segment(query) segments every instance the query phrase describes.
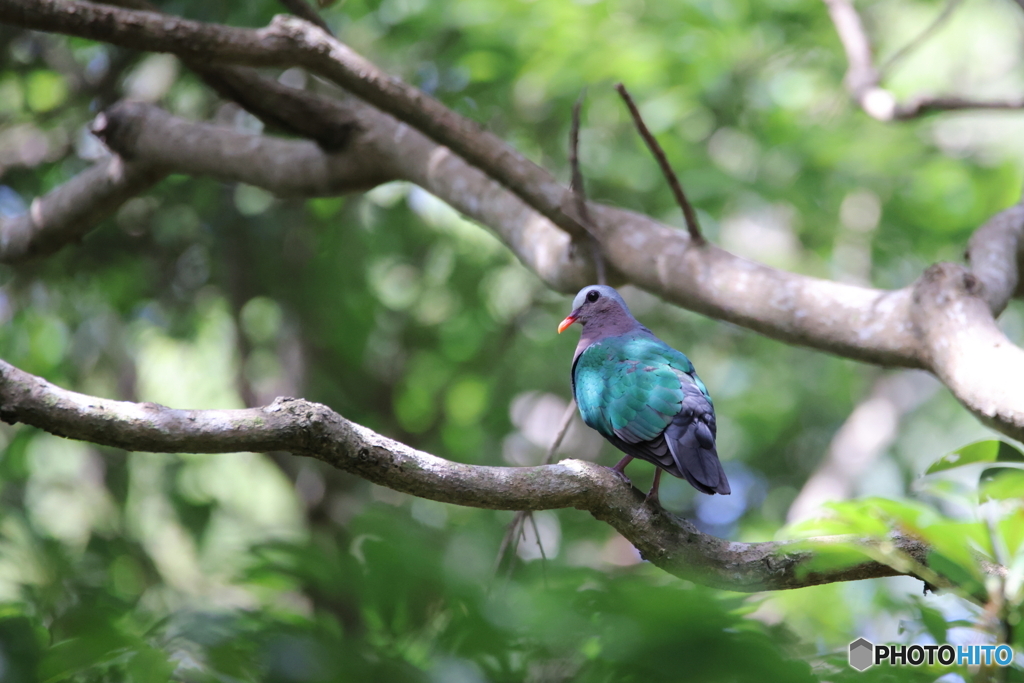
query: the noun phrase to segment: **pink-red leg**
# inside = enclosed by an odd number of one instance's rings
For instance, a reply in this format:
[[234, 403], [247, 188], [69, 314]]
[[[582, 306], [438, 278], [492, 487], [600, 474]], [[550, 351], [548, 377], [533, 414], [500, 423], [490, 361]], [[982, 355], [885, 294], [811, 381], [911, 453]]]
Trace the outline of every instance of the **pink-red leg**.
[[634, 460], [634, 457], [628, 455], [623, 458], [614, 466], [610, 469], [614, 472], [626, 483], [632, 483], [625, 473], [625, 467]]
[[645, 499], [645, 502], [652, 501], [659, 503], [658, 491], [660, 483], [660, 479], [663, 471], [661, 468], [656, 468], [653, 483], [651, 488]]

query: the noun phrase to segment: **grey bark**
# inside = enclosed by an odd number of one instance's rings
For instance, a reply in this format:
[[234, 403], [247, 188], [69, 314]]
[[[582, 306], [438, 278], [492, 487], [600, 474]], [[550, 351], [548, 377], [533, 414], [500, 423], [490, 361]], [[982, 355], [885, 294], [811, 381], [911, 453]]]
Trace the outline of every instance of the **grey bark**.
[[[609, 468], [576, 459], [533, 467], [490, 467], [455, 463], [412, 448], [349, 421], [323, 405], [293, 398], [280, 398], [262, 408], [235, 410], [177, 410], [156, 404], [113, 401], [66, 391], [0, 360], [0, 419], [8, 423], [23, 422], [57, 435], [135, 451], [211, 453], [282, 450], [314, 458], [388, 488], [437, 501], [481, 508], [511, 510], [579, 509], [612, 526], [637, 547], [643, 557], [664, 570], [685, 579], [720, 588], [746, 592], [787, 589], [836, 582], [898, 575], [904, 572], [870, 559], [831, 568], [809, 567], [817, 547], [857, 541], [848, 537], [829, 537], [793, 542], [736, 543], [705, 535], [687, 521], [645, 501], [644, 494], [618, 478]], [[908, 536], [896, 534], [889, 539], [897, 550], [923, 565], [928, 547]]]

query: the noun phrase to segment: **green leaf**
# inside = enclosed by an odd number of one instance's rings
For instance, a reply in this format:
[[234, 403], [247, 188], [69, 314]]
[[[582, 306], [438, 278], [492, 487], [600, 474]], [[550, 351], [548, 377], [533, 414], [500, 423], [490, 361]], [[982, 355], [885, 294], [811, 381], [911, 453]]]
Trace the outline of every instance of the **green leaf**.
[[982, 523], [972, 522], [947, 522], [928, 525], [919, 531], [922, 539], [933, 548], [950, 559], [972, 569], [980, 579], [984, 574], [978, 562], [978, 558], [972, 549], [991, 555], [991, 544], [987, 528]]
[[31, 73], [27, 79], [27, 88], [26, 99], [30, 108], [37, 112], [44, 112], [52, 110], [64, 103], [69, 93], [65, 79], [58, 73], [46, 70], [39, 70]]
[[1024, 455], [1015, 447], [1000, 440], [987, 440], [972, 443], [944, 456], [929, 467], [925, 474], [931, 474], [977, 463], [1000, 462], [1024, 463]]
[[1015, 469], [1001, 468], [989, 468], [982, 473], [979, 480], [979, 496], [981, 501], [1017, 499], [1024, 499], [1024, 471]]
[[131, 680], [137, 683], [163, 683], [169, 680], [176, 665], [168, 660], [167, 654], [160, 650], [155, 648], [143, 646], [138, 651], [130, 660], [127, 667]]
[[947, 642], [947, 633], [948, 625], [946, 619], [940, 611], [928, 605], [919, 597], [915, 596], [914, 600], [920, 613], [922, 623], [930, 635], [934, 638], [937, 643], [943, 643]]
[[936, 552], [929, 552], [927, 559], [928, 566], [972, 597], [978, 605], [984, 605], [988, 600], [988, 595], [983, 583], [971, 570], [965, 567], [959, 562], [954, 561], [942, 553]]

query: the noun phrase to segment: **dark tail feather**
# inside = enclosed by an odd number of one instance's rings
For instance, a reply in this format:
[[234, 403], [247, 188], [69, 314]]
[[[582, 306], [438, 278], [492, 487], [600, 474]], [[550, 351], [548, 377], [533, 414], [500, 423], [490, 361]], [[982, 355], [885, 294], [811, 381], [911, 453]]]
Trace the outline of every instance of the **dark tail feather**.
[[680, 414], [667, 428], [665, 434], [669, 449], [679, 469], [692, 486], [703, 493], [711, 494], [715, 493], [726, 495], [732, 492], [717, 454], [714, 435], [707, 423], [698, 416]]

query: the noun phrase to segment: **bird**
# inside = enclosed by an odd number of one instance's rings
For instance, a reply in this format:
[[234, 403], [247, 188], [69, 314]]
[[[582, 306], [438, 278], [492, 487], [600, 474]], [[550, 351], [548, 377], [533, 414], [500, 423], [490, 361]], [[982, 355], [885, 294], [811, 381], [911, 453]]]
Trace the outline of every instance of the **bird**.
[[579, 291], [572, 304], [572, 311], [558, 326], [559, 335], [576, 322], [583, 327], [574, 356], [571, 371], [571, 387], [584, 423], [598, 432], [626, 456], [611, 469], [628, 482], [624, 468], [635, 458], [649, 461], [658, 467], [646, 501], [658, 501], [658, 489], [663, 469], [678, 478], [684, 478], [697, 490], [706, 494], [729, 494], [731, 490], [716, 450], [717, 427], [712, 399], [689, 358], [660, 339], [632, 316], [626, 303], [614, 288], [604, 285], [590, 285]]

